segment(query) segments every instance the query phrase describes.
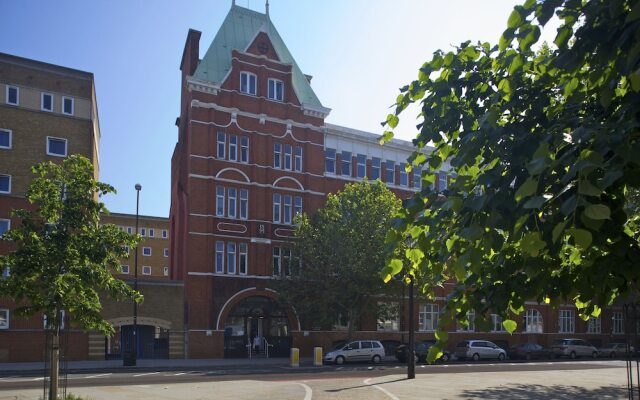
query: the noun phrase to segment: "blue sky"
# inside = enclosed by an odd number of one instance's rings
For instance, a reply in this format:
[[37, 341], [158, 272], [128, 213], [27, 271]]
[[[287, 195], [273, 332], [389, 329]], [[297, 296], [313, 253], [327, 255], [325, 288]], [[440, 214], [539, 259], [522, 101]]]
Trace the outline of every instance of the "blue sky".
[[[94, 73], [95, 77], [101, 130], [101, 180], [116, 187], [118, 194], [108, 196], [104, 201], [112, 212], [135, 213], [135, 183], [141, 183], [140, 214], [168, 217], [170, 202], [170, 159], [178, 136], [174, 123], [179, 112], [180, 76], [179, 65], [188, 28], [201, 31], [200, 53], [202, 57], [231, 6], [231, 0], [190, 0], [180, 1], [158, 0], [62, 0], [56, 1], [0, 0], [0, 51]], [[381, 0], [270, 0], [270, 17], [304, 73], [313, 75], [312, 85], [323, 105], [333, 109], [326, 122], [381, 134], [380, 122], [385, 118], [401, 87], [415, 78], [419, 67], [437, 49], [447, 50], [465, 40], [497, 42], [513, 6], [521, 1], [507, 0], [399, 0], [395, 1]], [[413, 138], [413, 115], [407, 115], [399, 136], [404, 139]], [[237, 0], [238, 5], [264, 12], [264, 0]]]

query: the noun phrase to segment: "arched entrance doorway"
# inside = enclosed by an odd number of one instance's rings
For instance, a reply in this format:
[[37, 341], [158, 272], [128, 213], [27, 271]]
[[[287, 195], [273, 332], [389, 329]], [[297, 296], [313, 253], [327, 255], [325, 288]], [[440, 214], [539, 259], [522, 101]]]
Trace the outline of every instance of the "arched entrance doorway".
[[[225, 341], [224, 352], [225, 358], [248, 357], [248, 344], [257, 345], [253, 354], [264, 355], [268, 352], [269, 356], [278, 357], [289, 357], [292, 340], [289, 321], [287, 315], [286, 310], [273, 300], [265, 296], [252, 296], [242, 300], [234, 306], [227, 316], [224, 327], [224, 337]], [[259, 340], [255, 341], [256, 336]]]

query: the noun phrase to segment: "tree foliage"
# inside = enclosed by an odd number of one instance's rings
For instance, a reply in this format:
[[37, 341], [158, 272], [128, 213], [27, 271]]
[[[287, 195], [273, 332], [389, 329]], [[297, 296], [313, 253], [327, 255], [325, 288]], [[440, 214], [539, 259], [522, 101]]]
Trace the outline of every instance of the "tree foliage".
[[0, 296], [14, 299], [18, 304], [16, 314], [26, 316], [41, 312], [57, 327], [59, 310], [64, 310], [84, 328], [96, 330], [108, 335], [113, 334], [113, 327], [102, 318], [98, 291], [103, 291], [115, 299], [134, 299], [141, 302], [142, 296], [123, 281], [115, 278], [112, 273], [120, 268], [119, 258], [128, 256], [124, 246], [135, 246], [139, 240], [110, 224], [100, 225], [100, 214], [107, 211], [103, 203], [96, 200], [100, 196], [116, 191], [110, 185], [98, 182], [94, 179], [92, 164], [87, 158], [73, 155], [58, 164], [49, 162], [36, 165], [33, 169], [35, 175], [25, 196], [32, 207], [12, 212], [21, 221], [3, 236], [4, 240], [12, 241], [15, 246], [15, 251], [0, 257], [0, 267], [10, 267], [10, 276], [0, 281]]
[[332, 327], [340, 318], [347, 323], [350, 336], [363, 313], [376, 313], [379, 297], [390, 289], [377, 277], [389, 254], [385, 245], [385, 236], [390, 227], [394, 214], [401, 208], [400, 200], [379, 181], [372, 182], [364, 181], [346, 185], [342, 191], [329, 195], [325, 207], [320, 209], [310, 218], [302, 216], [296, 229], [295, 253], [302, 259], [300, 270], [294, 271], [291, 277], [282, 279], [274, 285], [283, 299], [294, 307], [298, 316], [306, 326], [321, 328]]
[[[442, 327], [456, 318], [464, 320], [468, 311], [475, 310], [477, 326], [486, 327], [489, 311], [506, 316], [523, 312], [525, 300], [556, 304], [567, 301], [574, 302], [583, 318], [594, 316], [619, 297], [637, 296], [640, 271], [636, 264], [640, 254], [636, 217], [625, 212], [627, 193], [640, 187], [640, 0], [528, 0], [513, 10], [498, 45], [466, 42], [447, 53], [438, 50], [420, 69], [418, 79], [401, 89], [394, 113], [386, 119], [391, 130], [385, 133], [385, 139], [392, 137], [399, 115], [410, 103], [421, 103], [419, 131], [413, 143], [420, 149], [411, 158], [413, 165], [424, 165], [423, 180], [425, 189], [408, 204], [392, 236], [400, 244], [408, 237], [425, 254], [411, 263], [410, 271], [419, 271], [432, 286], [426, 292], [433, 297], [435, 287], [455, 278], [453, 293], [446, 300]], [[455, 178], [443, 196], [428, 189], [445, 160], [449, 161]], [[555, 15], [561, 20], [553, 45], [532, 50], [546, 24]], [[516, 328], [511, 320], [504, 323], [509, 332]], [[398, 272], [387, 266], [384, 274]], [[422, 152], [428, 144], [435, 149]]]

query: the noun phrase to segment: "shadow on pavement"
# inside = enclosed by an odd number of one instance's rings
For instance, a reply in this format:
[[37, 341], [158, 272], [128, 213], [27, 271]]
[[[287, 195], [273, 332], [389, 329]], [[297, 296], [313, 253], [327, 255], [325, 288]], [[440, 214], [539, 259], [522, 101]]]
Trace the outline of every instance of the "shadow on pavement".
[[511, 384], [492, 388], [473, 390], [465, 390], [460, 394], [460, 398], [471, 399], [489, 399], [531, 400], [556, 399], [562, 400], [587, 399], [624, 399], [628, 398], [627, 388], [619, 386], [606, 386], [595, 389], [589, 389], [577, 386], [572, 386], [558, 385], [554, 386], [532, 385], [515, 385]]

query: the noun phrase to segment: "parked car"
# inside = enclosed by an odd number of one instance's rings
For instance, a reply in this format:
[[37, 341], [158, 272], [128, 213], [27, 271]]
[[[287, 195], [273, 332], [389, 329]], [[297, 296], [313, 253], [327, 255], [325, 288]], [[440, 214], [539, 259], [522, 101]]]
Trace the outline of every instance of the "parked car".
[[455, 354], [458, 359], [463, 360], [469, 358], [474, 360], [474, 361], [482, 359], [493, 359], [504, 360], [506, 357], [506, 351], [494, 343], [486, 340], [465, 340], [457, 344], [455, 350]]
[[[426, 362], [427, 357], [430, 347], [435, 344], [435, 341], [421, 341], [415, 343], [415, 356], [416, 362]], [[397, 346], [395, 352], [395, 356], [398, 361], [403, 363], [407, 362], [408, 354], [408, 344], [402, 344]], [[451, 357], [449, 351], [443, 349], [443, 355], [436, 361], [441, 361], [445, 362], [449, 361]]]
[[551, 347], [556, 357], [567, 357], [574, 359], [577, 357], [591, 357], [595, 358], [598, 357], [598, 349], [586, 341], [581, 339], [559, 339], [554, 341]]
[[612, 342], [607, 345], [602, 347], [598, 349], [599, 356], [604, 357], [608, 357], [613, 358], [625, 356], [628, 352], [633, 355], [635, 351], [634, 346], [629, 346], [628, 344], [620, 342]]
[[385, 356], [385, 351], [380, 341], [374, 340], [356, 340], [345, 344], [336, 346], [334, 349], [326, 353], [323, 358], [323, 361], [329, 363], [334, 363], [340, 365], [346, 362], [363, 361], [369, 361], [375, 364], [380, 363]]
[[511, 347], [508, 352], [509, 359], [524, 359], [528, 360], [535, 359], [551, 359], [556, 357], [553, 350], [549, 348], [545, 348], [539, 344], [533, 343], [521, 343], [523, 344], [518, 344]]

